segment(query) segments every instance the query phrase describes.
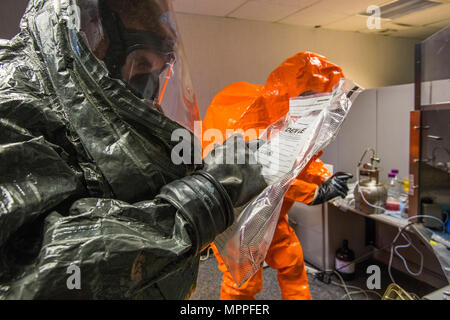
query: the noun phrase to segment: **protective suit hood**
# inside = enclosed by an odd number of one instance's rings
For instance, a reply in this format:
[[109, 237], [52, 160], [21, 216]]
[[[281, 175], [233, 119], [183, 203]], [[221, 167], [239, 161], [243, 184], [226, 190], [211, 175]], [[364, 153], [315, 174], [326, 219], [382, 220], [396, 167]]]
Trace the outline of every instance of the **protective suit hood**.
[[[161, 102], [162, 113], [131, 92], [125, 80], [112, 77], [107, 65], [96, 56], [75, 22], [70, 20], [73, 1], [31, 0], [23, 17], [20, 33], [10, 41], [0, 41], [0, 299], [184, 299], [193, 290], [197, 274], [199, 250], [227, 227], [230, 221], [226, 216], [223, 193], [206, 178], [189, 176], [197, 169], [192, 165], [174, 165], [170, 153], [178, 143], [171, 140], [173, 131], [185, 126], [171, 119]], [[73, 264], [81, 269], [81, 290], [71, 290], [67, 287], [68, 269]], [[164, 99], [171, 96], [168, 82]], [[172, 97], [191, 101], [188, 95]], [[174, 69], [174, 75], [180, 75], [179, 69]]]
[[[170, 1], [166, 0], [145, 0], [137, 3], [155, 3], [148, 9], [159, 10], [161, 14], [148, 18], [155, 20], [153, 29], [165, 29], [168, 35], [157, 35], [152, 31], [125, 29], [122, 19], [111, 10], [106, 10], [108, 2], [118, 2], [113, 0], [31, 0], [21, 24], [22, 30], [28, 30], [51, 72], [63, 68], [72, 69], [86, 86], [96, 83], [97, 91], [105, 95], [104, 99], [108, 100], [123, 115], [127, 114], [137, 119], [149, 109], [155, 110], [193, 132], [194, 121], [200, 121], [197, 101], [192, 85], [182, 43], [179, 37]], [[159, 54], [166, 54], [170, 57], [160, 69], [148, 72], [142, 70], [142, 54], [138, 57], [132, 57], [126, 61], [138, 76], [149, 75], [144, 82], [139, 85], [144, 89], [138, 93], [131, 74], [119, 71], [122, 66], [112, 66], [110, 50], [119, 55], [126, 55], [115, 59], [124, 60], [130, 54], [142, 51], [149, 47]], [[97, 54], [99, 43], [104, 40], [108, 42], [106, 56], [99, 58]], [[108, 34], [113, 28], [110, 24], [117, 24], [123, 38], [113, 41], [117, 34]], [[160, 122], [160, 117], [151, 112], [153, 118]], [[117, 53], [120, 44], [125, 52]], [[116, 20], [110, 22], [112, 13]]]
[[[162, 155], [160, 160], [152, 155], [155, 150], [146, 143], [142, 136], [158, 141], [161, 149], [165, 149], [168, 155], [175, 144], [171, 139], [171, 135], [176, 129], [183, 128], [180, 124], [170, 119], [155, 108], [151, 108], [147, 103], [135, 95], [123, 81], [111, 77], [108, 68], [91, 51], [82, 32], [78, 30], [79, 23], [75, 19], [78, 15], [74, 6], [76, 2], [72, 0], [32, 0], [29, 5], [21, 23], [22, 34], [30, 35], [37, 54], [42, 61], [46, 76], [58, 98], [62, 112], [72, 128], [79, 136], [84, 147], [100, 168], [120, 200], [131, 201], [139, 200], [136, 196], [147, 194], [156, 194], [159, 186], [193, 169], [173, 166], [170, 158]], [[169, 179], [154, 171], [150, 173], [148, 163], [153, 163], [162, 168], [171, 167], [167, 172], [172, 175]], [[123, 165], [124, 158], [128, 158], [136, 173], [133, 178], [141, 190], [136, 187], [129, 188], [130, 174], [129, 167]], [[154, 181], [150, 186], [148, 180]], [[113, 166], [116, 170], [110, 170]]]

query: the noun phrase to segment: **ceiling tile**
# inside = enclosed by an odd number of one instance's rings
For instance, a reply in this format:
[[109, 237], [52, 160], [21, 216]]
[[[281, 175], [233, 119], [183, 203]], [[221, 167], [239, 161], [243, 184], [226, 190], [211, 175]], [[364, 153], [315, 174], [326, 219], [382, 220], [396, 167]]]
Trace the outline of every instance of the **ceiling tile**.
[[323, 26], [324, 29], [329, 29], [343, 31], [350, 31], [366, 33], [375, 34], [391, 35], [393, 33], [399, 30], [409, 30], [417, 27], [411, 27], [399, 25], [396, 24], [390, 20], [382, 19], [380, 26], [381, 26], [381, 29], [372, 29], [368, 28], [367, 23], [367, 17], [365, 16], [356, 15], [327, 25]]
[[432, 0], [441, 2], [445, 4], [392, 20], [381, 19], [382, 30], [370, 30], [367, 26], [367, 16], [357, 15], [366, 11], [371, 4], [381, 6], [395, 0], [269, 0], [174, 0], [174, 9], [178, 12], [204, 15], [221, 16], [228, 16], [243, 19], [266, 21], [311, 27], [320, 26], [325, 29], [345, 31], [355, 31], [373, 34], [382, 34], [391, 36], [408, 37], [420, 39], [428, 36], [450, 24], [450, 0]]
[[338, 11], [333, 11], [328, 8], [328, 1], [320, 1], [306, 8], [302, 9], [288, 17], [279, 22], [289, 24], [295, 25], [308, 26], [312, 27], [320, 25], [320, 26], [332, 23], [349, 17], [349, 15]]
[[[354, 16], [329, 24], [323, 26], [323, 28], [328, 29], [347, 31], [356, 31], [365, 33], [385, 35], [399, 37], [408, 37], [420, 39], [430, 35], [449, 24], [447, 18], [450, 19], [450, 13], [447, 13], [447, 8], [450, 4], [443, 5], [439, 11], [434, 8], [425, 11], [421, 13], [412, 14], [399, 19], [392, 20], [386, 19], [381, 19], [381, 29], [369, 29], [367, 26], [367, 17], [358, 15]], [[428, 24], [421, 24], [420, 21], [425, 21], [430, 23]]]
[[432, 27], [436, 27], [442, 29], [448, 26], [450, 26], [450, 17], [449, 19], [443, 20], [436, 23], [434, 23], [428, 26]]
[[[395, 37], [412, 38], [422, 40], [432, 35], [450, 24], [450, 19], [424, 27], [420, 26], [419, 27], [415, 26], [411, 27], [400, 26], [393, 22], [388, 23], [384, 25], [384, 29], [380, 31], [374, 32], [373, 33]], [[361, 32], [365, 32], [363, 29]]]
[[225, 16], [246, 2], [248, 0], [173, 0], [174, 8], [175, 12], [197, 14], [204, 15], [221, 16]]
[[256, 1], [252, 0], [254, 1], [249, 1], [228, 16], [232, 17], [244, 19], [266, 21], [274, 22], [284, 18], [292, 14], [300, 9], [301, 7], [295, 5], [295, 1], [291, 0], [279, 1], [274, 0], [272, 1]]
[[251, 1], [255, 1], [260, 2], [273, 4], [287, 6], [295, 7], [299, 9], [302, 8], [309, 6], [314, 3], [319, 1], [317, 0], [249, 0]]
[[399, 25], [392, 21], [383, 19], [381, 22], [381, 29], [370, 29], [366, 26], [358, 30], [359, 32], [377, 34], [390, 34], [397, 31], [402, 30], [411, 30], [416, 28], [418, 27], [413, 26]]
[[392, 2], [392, 0], [343, 0], [339, 1], [333, 0], [327, 0], [323, 2], [325, 2], [327, 9], [333, 11], [343, 13], [349, 15], [358, 14], [362, 12], [366, 12], [369, 6], [374, 5], [381, 6], [387, 3]]
[[367, 28], [367, 23], [368, 17], [364, 16], [356, 15], [328, 24], [324, 25], [323, 28], [328, 29], [347, 31], [358, 31], [362, 29]]
[[388, 35], [395, 37], [413, 38], [416, 39], [424, 39], [430, 36], [436, 32], [439, 31], [439, 28], [429, 27], [417, 27], [415, 28], [401, 30], [391, 33]]

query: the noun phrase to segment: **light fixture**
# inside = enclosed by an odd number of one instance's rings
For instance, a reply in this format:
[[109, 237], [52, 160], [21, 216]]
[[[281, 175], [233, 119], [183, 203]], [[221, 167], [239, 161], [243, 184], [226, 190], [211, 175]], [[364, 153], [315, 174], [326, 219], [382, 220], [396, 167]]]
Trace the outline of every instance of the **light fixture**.
[[[381, 13], [381, 18], [388, 19], [393, 19], [408, 15], [417, 12], [424, 10], [431, 7], [437, 6], [443, 4], [439, 2], [430, 1], [426, 0], [398, 0], [393, 2], [386, 5], [380, 7]], [[359, 15], [371, 16], [372, 13], [363, 12]]]

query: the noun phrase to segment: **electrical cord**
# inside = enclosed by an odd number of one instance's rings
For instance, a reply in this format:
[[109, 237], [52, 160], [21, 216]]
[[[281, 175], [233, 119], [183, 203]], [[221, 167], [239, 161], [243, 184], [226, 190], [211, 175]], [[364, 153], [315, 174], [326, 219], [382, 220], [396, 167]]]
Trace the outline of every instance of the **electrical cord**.
[[[305, 266], [307, 273], [314, 275], [318, 279], [325, 283], [330, 284], [343, 288], [347, 293], [339, 299], [341, 300], [347, 297], [350, 299], [348, 300], [353, 300], [352, 295], [360, 294], [364, 294], [367, 301], [369, 298], [368, 292], [369, 293], [376, 295], [381, 299], [382, 297], [378, 292], [371, 290], [365, 290], [359, 287], [354, 286], [350, 285], [347, 285], [341, 275], [335, 270], [333, 271], [334, 275], [335, 273], [342, 283], [342, 284], [331, 280], [331, 278], [327, 276], [325, 281], [324, 277], [328, 272], [323, 272], [315, 269], [308, 266]], [[355, 290], [350, 292], [349, 289]]]
[[[307, 273], [312, 275], [316, 278], [321, 280], [323, 282], [344, 288], [346, 292], [346, 294], [341, 299], [341, 300], [345, 297], [349, 297], [350, 300], [352, 300], [351, 295], [354, 294], [359, 294], [361, 293], [365, 295], [367, 300], [368, 298], [368, 294], [366, 293], [372, 293], [377, 295], [381, 297], [377, 292], [369, 290], [365, 290], [361, 288], [355, 286], [347, 285], [344, 280], [339, 273], [334, 270], [333, 271], [338, 277], [342, 283], [342, 284], [332, 281], [330, 277], [327, 277], [327, 280], [324, 279], [324, 277], [327, 273], [328, 272], [318, 270], [308, 266], [305, 266], [305, 267]], [[350, 291], [347, 289], [355, 289], [355, 291]]]
[[[343, 283], [342, 284], [332, 281], [331, 283], [337, 286], [343, 287], [346, 291], [345, 295], [341, 297], [341, 300], [347, 296], [349, 300], [353, 300], [351, 297], [352, 294], [358, 294], [362, 293], [366, 296], [366, 300], [368, 300], [368, 293], [371, 293], [377, 295], [381, 300], [382, 296], [377, 292], [372, 290], [366, 290], [355, 286], [349, 285], [346, 284], [342, 277], [338, 272], [334, 270], [333, 273], [337, 275], [341, 281]], [[351, 292], [347, 289], [356, 289], [356, 291], [351, 291]]]
[[[443, 232], [445, 233], [445, 226], [446, 222], [444, 222], [440, 219], [436, 217], [428, 215], [415, 215], [417, 216], [413, 216], [407, 219], [409, 221], [413, 219], [422, 218], [426, 218], [433, 219], [441, 224], [442, 224], [443, 228]], [[447, 222], [448, 218], [448, 216], [446, 220]]]
[[[409, 223], [404, 227], [399, 229], [399, 232], [391, 243], [391, 247], [389, 265], [388, 269], [389, 275], [393, 283], [396, 283], [392, 275], [391, 270], [393, 259], [393, 257], [394, 251], [402, 261], [407, 272], [413, 276], [417, 276], [421, 275], [423, 271], [424, 259], [422, 252], [414, 245], [409, 237], [403, 233], [410, 226], [415, 223]], [[415, 273], [411, 271], [405, 258], [399, 253], [398, 248], [407, 248], [412, 247], [420, 256], [421, 261], [419, 271]], [[368, 202], [364, 196], [359, 184], [359, 167], [356, 171], [356, 176], [357, 182], [355, 187], [358, 191], [361, 197], [366, 204], [373, 208], [382, 210], [382, 212], [386, 212], [386, 209], [382, 207], [374, 205]], [[435, 217], [427, 215], [417, 215], [407, 219], [408, 223], [409, 222], [414, 219], [423, 218], [428, 218], [436, 220], [443, 225], [443, 231], [445, 234], [445, 227], [446, 223], [439, 219]], [[407, 242], [407, 244], [395, 246], [395, 244], [401, 235]], [[447, 222], [449, 218], [447, 214]]]
[[[405, 268], [410, 274], [414, 276], [418, 276], [422, 273], [423, 269], [423, 254], [413, 245], [411, 240], [406, 236], [403, 236], [403, 233], [408, 227], [414, 224], [414, 222], [412, 222], [400, 229], [399, 233], [395, 236], [393, 241], [388, 245], [381, 248], [376, 248], [376, 251], [381, 251], [390, 247], [391, 247], [390, 254], [390, 259], [388, 269], [389, 275], [393, 283], [396, 283], [392, 275], [391, 270], [393, 259], [393, 253], [395, 252], [403, 262]], [[421, 257], [421, 264], [418, 272], [414, 273], [410, 269], [405, 258], [398, 252], [398, 248], [406, 248], [410, 247], [411, 246], [418, 252]], [[373, 251], [356, 259], [352, 262], [340, 267], [335, 271], [339, 271], [349, 266], [354, 263], [358, 263], [358, 262], [363, 260], [367, 257], [373, 254]], [[444, 225], [444, 231], [445, 229], [445, 224], [441, 220], [433, 216], [421, 215], [409, 217], [407, 221], [419, 218], [427, 218], [434, 219], [438, 221]], [[401, 235], [405, 238], [408, 243], [407, 245], [403, 245], [395, 246], [395, 244]]]
[[207, 252], [206, 257], [200, 257], [200, 260], [203, 261], [207, 261], [209, 259], [210, 255], [210, 251], [212, 251], [212, 249], [210, 245], [207, 250]]
[[[409, 223], [409, 224], [400, 229], [399, 231], [392, 242], [391, 243], [390, 248], [391, 246], [390, 255], [390, 256], [388, 268], [388, 273], [392, 283], [396, 284], [391, 272], [392, 265], [394, 253], [394, 247], [395, 243], [403, 232], [410, 226], [413, 224], [411, 223]], [[398, 254], [397, 250], [396, 253]]]
[[[366, 300], [368, 300], [369, 299], [368, 294], [369, 293], [376, 295], [380, 300], [383, 298], [378, 292], [371, 290], [364, 290], [360, 288], [356, 287], [353, 288], [358, 288], [358, 290], [348, 292], [350, 293], [350, 295], [363, 294], [366, 296]], [[342, 300], [349, 295], [346, 294], [339, 299]], [[348, 286], [349, 288], [351, 287], [349, 286]]]
[[371, 207], [375, 209], [380, 209], [383, 213], [386, 212], [386, 209], [382, 207], [374, 205], [368, 202], [364, 196], [364, 195], [361, 189], [359, 181], [360, 181], [359, 167], [357, 167], [356, 172], [356, 182], [355, 189], [356, 187], [358, 191], [365, 203]]
[[[399, 231], [394, 239], [391, 244], [390, 258], [389, 262], [388, 271], [391, 281], [396, 284], [395, 280], [392, 275], [391, 271], [394, 253], [394, 251], [402, 261], [406, 270], [410, 274], [414, 276], [418, 276], [422, 274], [423, 270], [424, 262], [424, 258], [422, 253], [412, 242], [410, 238], [403, 233], [411, 226], [417, 222], [409, 222], [412, 220], [420, 218], [426, 218], [433, 219], [439, 222], [443, 225], [443, 232], [445, 232], [445, 224], [442, 220], [432, 216], [426, 215], [417, 215], [407, 219], [409, 223], [405, 226], [403, 228], [399, 228]], [[405, 258], [398, 252], [398, 248], [407, 248], [409, 247], [413, 247], [415, 251], [419, 253], [421, 260], [419, 271], [415, 273], [411, 271]], [[401, 236], [407, 241], [407, 245], [401, 245], [395, 246], [395, 244], [400, 236]]]
[[[373, 253], [372, 251], [368, 253], [363, 255], [356, 259], [352, 261], [352, 262], [342, 266], [342, 267], [336, 269], [336, 271], [339, 271], [355, 263], [357, 263], [364, 260], [367, 257], [372, 255]], [[390, 244], [380, 248], [375, 248], [376, 251], [380, 251], [388, 248], [392, 245]]]
[[[411, 241], [411, 239], [406, 234], [402, 234], [402, 237], [409, 243], [406, 245], [399, 245], [394, 247], [395, 252], [402, 260], [406, 269], [410, 274], [414, 276], [418, 276], [422, 274], [423, 269], [423, 265], [424, 259], [423, 255]], [[415, 273], [410, 270], [407, 263], [405, 259], [398, 251], [399, 248], [406, 248], [410, 247], [411, 246], [419, 253], [421, 260], [419, 271]]]
[[349, 297], [349, 300], [353, 300], [346, 284], [344, 280], [340, 274], [336, 271], [334, 269], [333, 273], [338, 276], [338, 277], [341, 281], [348, 297]]
[[[380, 251], [385, 249], [391, 246], [390, 254], [390, 258], [389, 262], [388, 271], [391, 281], [396, 284], [391, 272], [394, 252], [397, 254], [402, 261], [406, 269], [410, 274], [414, 276], [418, 276], [422, 274], [423, 270], [424, 262], [424, 258], [422, 253], [412, 242], [408, 235], [403, 234], [409, 227], [418, 222], [409, 222], [406, 226], [400, 228], [398, 233], [390, 244], [380, 249], [376, 248], [376, 251]], [[333, 281], [328, 282], [342, 287], [345, 289], [346, 293], [341, 299], [345, 298], [347, 296], [352, 301], [351, 294], [357, 294], [362, 293], [366, 295], [366, 298], [368, 298], [367, 293], [372, 293], [377, 295], [381, 297], [377, 292], [368, 290], [364, 290], [360, 288], [352, 286], [347, 285], [341, 276], [338, 271], [350, 265], [358, 262], [362, 260], [368, 256], [373, 254], [373, 252], [370, 252], [339, 268], [332, 272], [337, 275], [341, 281], [342, 285]], [[419, 271], [415, 273], [411, 271], [405, 258], [399, 253], [398, 249], [412, 247], [420, 254], [421, 260]], [[445, 223], [441, 220], [435, 217], [426, 215], [418, 215], [406, 219], [409, 221], [421, 218], [426, 218], [433, 219], [440, 222], [443, 226], [444, 233], [445, 231]], [[401, 236], [407, 241], [407, 245], [401, 245], [395, 246], [395, 242], [396, 243], [400, 236]], [[347, 289], [350, 288], [356, 289], [359, 291], [353, 291], [351, 292]], [[317, 276], [317, 272], [313, 273]]]
[[352, 295], [354, 295], [364, 293], [366, 297], [366, 300], [368, 300], [368, 296], [366, 292], [363, 290], [357, 290], [353, 291], [350, 291], [348, 295], [347, 293], [340, 297], [340, 300], [344, 300], [343, 299]]
[[[399, 230], [401, 231], [395, 236], [393, 241], [388, 245], [384, 247], [380, 248], [376, 248], [376, 251], [381, 251], [390, 247], [391, 247], [391, 254], [389, 266], [388, 271], [389, 271], [391, 280], [393, 280], [390, 269], [392, 264], [393, 255], [394, 251], [400, 258], [403, 262], [407, 271], [413, 276], [417, 276], [421, 274], [423, 269], [423, 255], [412, 243], [408, 236], [403, 236], [403, 232], [410, 226], [415, 223], [410, 223]], [[415, 273], [410, 270], [407, 263], [405, 258], [398, 252], [398, 248], [406, 248], [410, 247], [411, 246], [418, 252], [421, 257], [421, 264], [420, 268], [419, 273]], [[349, 266], [354, 263], [358, 263], [358, 262], [363, 260], [367, 257], [373, 254], [373, 252], [364, 255], [356, 259], [352, 262], [340, 267], [335, 271], [339, 271]], [[442, 224], [444, 224], [441, 220], [437, 218], [432, 216], [422, 215], [417, 216], [409, 217], [408, 221], [419, 218], [429, 218], [434, 219], [438, 221]], [[407, 245], [394, 246], [398, 239], [401, 235], [405, 238], [408, 243]], [[444, 228], [445, 230], [445, 224]], [[395, 281], [392, 282], [395, 283]]]
[[[446, 222], [443, 222], [442, 220], [432, 216], [424, 215], [419, 215], [408, 218], [408, 224], [402, 228], [399, 228], [399, 232], [390, 244], [375, 251], [381, 251], [391, 246], [388, 270], [390, 278], [393, 283], [396, 283], [391, 273], [394, 251], [402, 261], [408, 273], [414, 276], [422, 275], [424, 263], [424, 257], [422, 253], [412, 242], [408, 235], [403, 234], [414, 222], [410, 220], [422, 218], [429, 218], [440, 222], [443, 226], [443, 231], [445, 234], [445, 226], [449, 219], [449, 215], [447, 213]], [[363, 293], [368, 297], [366, 292], [370, 292], [376, 294], [381, 297], [377, 292], [364, 290], [360, 288], [354, 287], [360, 291], [355, 291], [349, 292], [348, 288], [353, 287], [347, 285], [343, 279], [337, 271], [338, 271], [350, 265], [358, 262], [368, 256], [374, 254], [371, 252], [360, 257], [352, 262], [332, 271], [340, 278], [342, 285], [331, 281], [332, 284], [344, 287], [346, 294], [342, 297], [348, 296], [349, 300], [352, 300], [351, 294]], [[419, 270], [418, 272], [412, 272], [408, 265], [406, 259], [402, 256], [398, 250], [401, 248], [407, 248], [412, 247], [420, 256], [421, 260]], [[357, 168], [356, 175], [357, 182], [354, 188], [358, 188], [359, 193], [364, 202], [372, 208], [379, 209], [384, 213], [386, 209], [382, 207], [374, 205], [368, 202], [364, 196], [359, 184], [359, 171]], [[394, 246], [400, 236], [407, 241], [407, 244]]]
[[385, 208], [378, 206], [372, 204], [368, 202], [364, 196], [364, 195], [361, 189], [358, 181], [355, 187], [356, 188], [358, 188], [358, 191], [365, 203], [371, 207], [375, 209], [378, 209], [381, 210], [384, 214], [387, 210]]

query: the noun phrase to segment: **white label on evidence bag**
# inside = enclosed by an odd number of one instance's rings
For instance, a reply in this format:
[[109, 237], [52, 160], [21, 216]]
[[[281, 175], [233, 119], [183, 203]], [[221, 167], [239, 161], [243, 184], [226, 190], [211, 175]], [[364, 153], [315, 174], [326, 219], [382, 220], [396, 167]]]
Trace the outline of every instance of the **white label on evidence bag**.
[[330, 92], [329, 94], [322, 94], [320, 97], [306, 98], [290, 99], [290, 110], [289, 112], [292, 117], [298, 116], [303, 116], [305, 113], [305, 108], [311, 109], [324, 110], [330, 105], [333, 96]]
[[290, 104], [290, 116], [293, 117], [290, 124], [278, 135], [272, 139], [258, 150], [258, 161], [263, 167], [262, 173], [269, 184], [275, 183], [292, 171], [296, 159], [302, 156], [301, 152], [307, 152], [306, 144], [310, 144], [312, 139], [317, 130], [318, 111], [325, 110], [329, 105], [333, 95], [329, 94], [318, 97], [308, 98], [291, 99]]

